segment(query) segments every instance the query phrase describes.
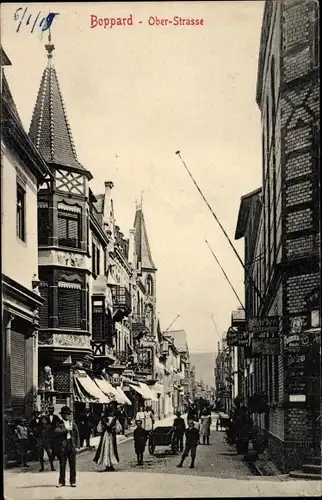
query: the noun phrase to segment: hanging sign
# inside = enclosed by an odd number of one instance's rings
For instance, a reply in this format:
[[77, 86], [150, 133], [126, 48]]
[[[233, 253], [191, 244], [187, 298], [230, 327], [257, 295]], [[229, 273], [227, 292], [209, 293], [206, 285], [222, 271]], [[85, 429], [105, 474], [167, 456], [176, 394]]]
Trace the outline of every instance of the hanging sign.
[[280, 320], [279, 316], [267, 316], [262, 318], [253, 318], [249, 319], [248, 324], [248, 332], [252, 333], [254, 338], [258, 337], [259, 338], [265, 338], [277, 336], [279, 330], [279, 326]]
[[280, 354], [280, 342], [279, 338], [267, 338], [263, 339], [253, 338], [252, 341], [252, 354], [254, 357], [261, 356], [276, 355]]

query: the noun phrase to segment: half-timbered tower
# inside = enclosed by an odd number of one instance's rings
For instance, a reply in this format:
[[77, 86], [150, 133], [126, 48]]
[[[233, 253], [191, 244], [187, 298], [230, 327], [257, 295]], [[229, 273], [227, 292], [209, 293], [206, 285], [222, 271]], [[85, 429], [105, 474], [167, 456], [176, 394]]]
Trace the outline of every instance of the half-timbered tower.
[[54, 181], [42, 184], [38, 197], [38, 213], [39, 227], [38, 234], [40, 294], [46, 300], [40, 312], [39, 353], [39, 381], [40, 399], [44, 399], [42, 390], [46, 389], [46, 393], [50, 392], [50, 400], [58, 405], [71, 404], [73, 388], [71, 366], [78, 362], [86, 365], [86, 358], [90, 359], [91, 351], [89, 319], [89, 278], [91, 271], [89, 247], [89, 181], [92, 177], [89, 171], [84, 168], [78, 160], [56, 72], [52, 61], [54, 46], [50, 39], [46, 46], [48, 62], [42, 77], [29, 131], [30, 137], [45, 160], [53, 175]]

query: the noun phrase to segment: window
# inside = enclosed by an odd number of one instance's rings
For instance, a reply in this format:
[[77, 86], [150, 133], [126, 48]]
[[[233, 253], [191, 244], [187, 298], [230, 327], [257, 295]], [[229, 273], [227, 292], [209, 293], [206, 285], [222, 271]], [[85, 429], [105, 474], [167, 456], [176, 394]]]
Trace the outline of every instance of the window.
[[96, 274], [96, 246], [93, 241], [92, 244], [92, 273], [95, 274]]
[[59, 327], [66, 328], [81, 328], [81, 284], [59, 282], [58, 287], [58, 311]]
[[47, 245], [48, 243], [49, 229], [49, 217], [48, 206], [38, 206], [38, 244], [41, 245]]
[[153, 295], [153, 281], [151, 276], [149, 275], [147, 278], [147, 292], [149, 295]]
[[105, 336], [104, 333], [104, 313], [103, 302], [101, 301], [96, 300], [92, 302], [92, 337], [94, 341], [99, 341], [104, 340]]
[[96, 275], [99, 275], [100, 273], [100, 251], [97, 245], [93, 242], [92, 243], [92, 273]]
[[312, 328], [316, 328], [320, 326], [320, 309], [318, 308], [311, 310], [311, 326]]
[[25, 242], [26, 239], [25, 215], [25, 201], [26, 193], [22, 186], [18, 183], [17, 182], [16, 201], [16, 226], [17, 234], [18, 238]]
[[80, 213], [62, 210], [58, 209], [58, 235], [59, 245], [62, 246], [74, 248], [80, 248]]
[[48, 283], [46, 282], [41, 282], [39, 285], [39, 291], [41, 298], [45, 300], [45, 302], [41, 305], [39, 309], [40, 325], [41, 328], [48, 328], [49, 308], [48, 309], [49, 290]]

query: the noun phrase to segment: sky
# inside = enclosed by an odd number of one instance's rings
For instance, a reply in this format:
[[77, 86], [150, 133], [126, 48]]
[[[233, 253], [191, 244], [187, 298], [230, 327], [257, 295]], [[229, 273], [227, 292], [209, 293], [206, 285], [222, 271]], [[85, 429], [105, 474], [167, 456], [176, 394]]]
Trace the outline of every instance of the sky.
[[[30, 29], [38, 14], [58, 13], [50, 29], [55, 47], [53, 62], [57, 72], [79, 160], [92, 174], [91, 188], [96, 194], [104, 192], [104, 181], [113, 181], [114, 210], [117, 222], [126, 236], [134, 221], [136, 201], [142, 199], [152, 256], [157, 268], [157, 314], [163, 331], [180, 315], [171, 329], [186, 329], [190, 352], [215, 352], [219, 338], [211, 316], [213, 316], [220, 335], [230, 326], [231, 312], [240, 305], [205, 242], [206, 238], [243, 301], [243, 268], [175, 153], [179, 151], [242, 258], [244, 250], [243, 240], [234, 241], [240, 197], [261, 186], [261, 140], [260, 113], [255, 101], [255, 95], [260, 36], [264, 1], [224, 1], [211, 2], [91, 3], [1, 4], [1, 42], [12, 63], [5, 71], [24, 126], [28, 130], [42, 74], [47, 62], [45, 46], [48, 37]], [[204, 20], [200, 26], [150, 25], [151, 19], [172, 19], [174, 15]], [[91, 15], [100, 18], [128, 18], [132, 14], [133, 26], [90, 27]], [[22, 10], [14, 14], [20, 5], [31, 16], [29, 26], [23, 20], [17, 33]]]

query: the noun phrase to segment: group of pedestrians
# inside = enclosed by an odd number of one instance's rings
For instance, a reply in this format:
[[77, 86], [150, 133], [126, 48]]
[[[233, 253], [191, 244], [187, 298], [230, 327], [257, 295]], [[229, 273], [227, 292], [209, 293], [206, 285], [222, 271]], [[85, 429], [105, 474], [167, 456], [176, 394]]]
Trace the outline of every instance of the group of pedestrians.
[[46, 414], [41, 414], [38, 409], [33, 412], [32, 417], [28, 426], [26, 419], [24, 418], [19, 419], [14, 432], [18, 443], [19, 463], [24, 466], [28, 467], [27, 461], [30, 447], [34, 458], [40, 460], [40, 472], [44, 471], [44, 453], [47, 453], [51, 469], [53, 472], [55, 469], [54, 464], [54, 460], [58, 454], [56, 438], [56, 428], [61, 419], [56, 415], [54, 413], [54, 407], [50, 406], [48, 409]]

